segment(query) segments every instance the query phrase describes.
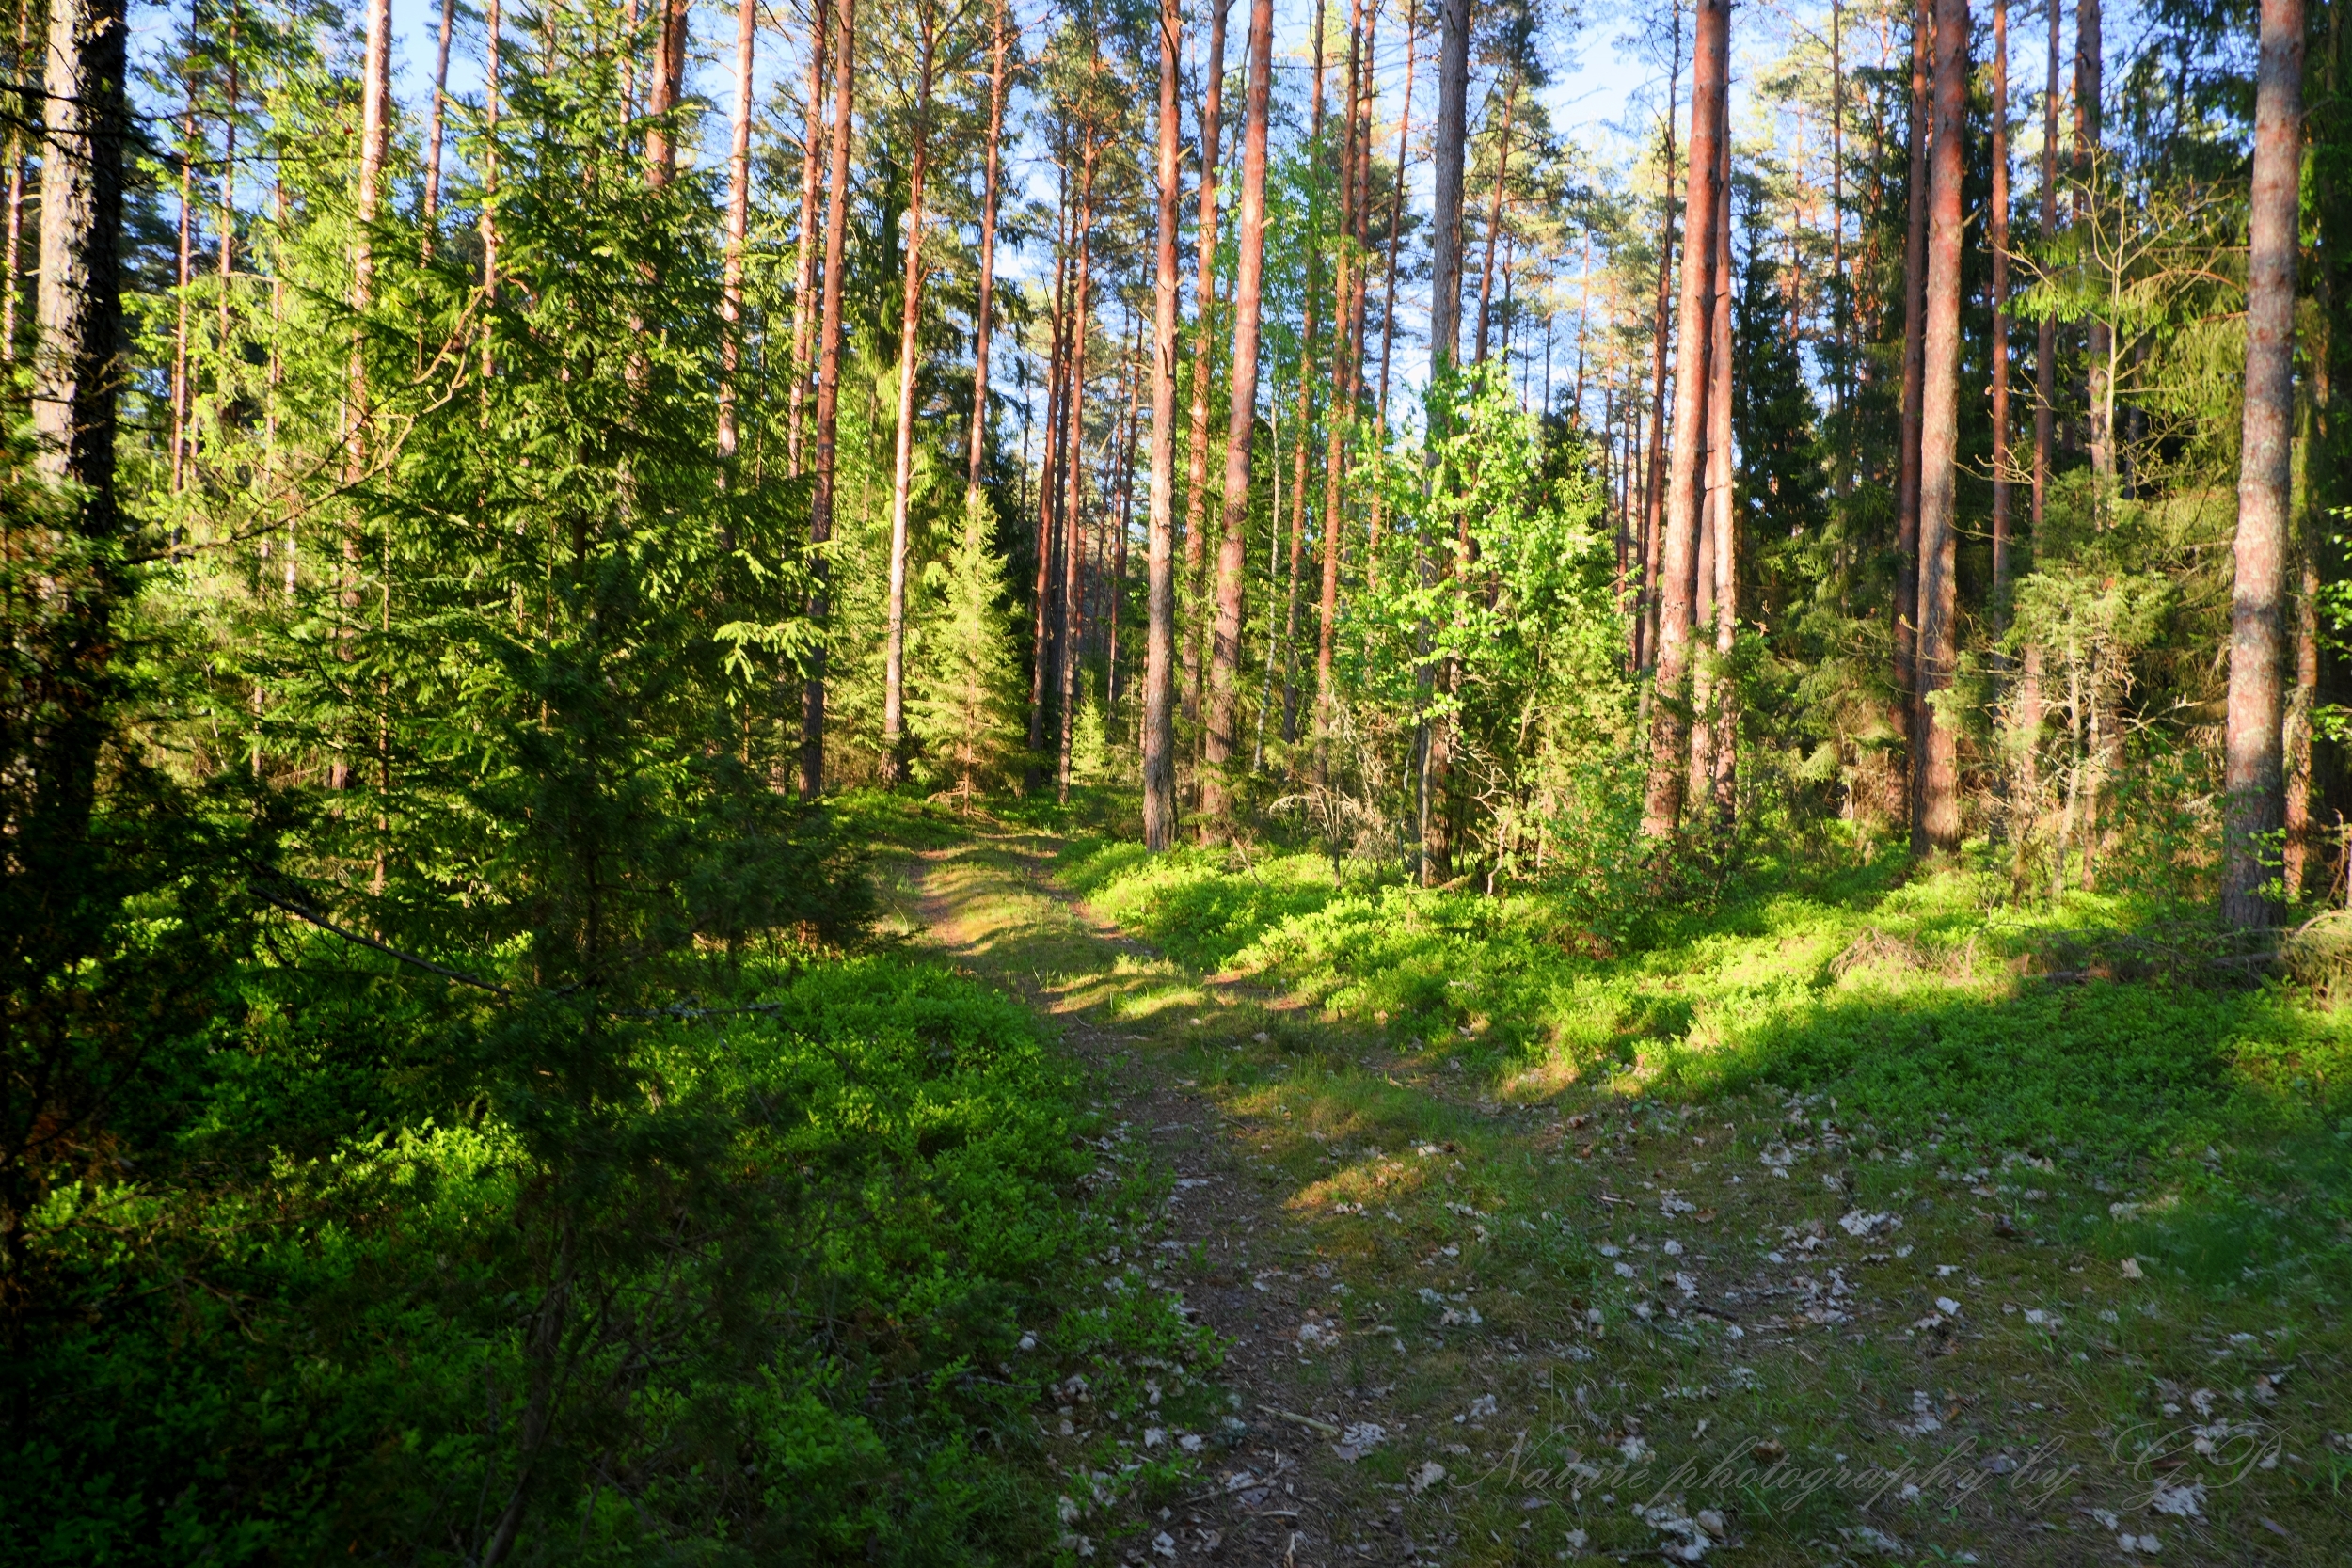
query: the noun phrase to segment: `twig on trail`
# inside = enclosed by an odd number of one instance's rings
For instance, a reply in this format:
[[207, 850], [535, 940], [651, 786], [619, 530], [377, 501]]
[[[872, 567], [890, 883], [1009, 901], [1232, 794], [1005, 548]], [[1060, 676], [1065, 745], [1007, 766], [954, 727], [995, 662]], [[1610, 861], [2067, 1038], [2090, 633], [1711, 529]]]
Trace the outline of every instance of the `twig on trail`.
[[1342, 1434], [1338, 1427], [1312, 1418], [1284, 1409], [1262, 1405], [1261, 1409], [1266, 1413], [1279, 1417], [1309, 1428], [1328, 1436], [1336, 1437]]

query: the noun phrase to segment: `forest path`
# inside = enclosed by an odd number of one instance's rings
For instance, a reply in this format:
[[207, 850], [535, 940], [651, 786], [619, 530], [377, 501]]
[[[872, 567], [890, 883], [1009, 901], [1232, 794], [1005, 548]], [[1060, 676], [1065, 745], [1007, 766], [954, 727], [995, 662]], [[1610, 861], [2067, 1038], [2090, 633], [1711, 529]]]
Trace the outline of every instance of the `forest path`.
[[[1552, 1078], [1487, 1083], [1412, 1041], [1391, 1041], [1236, 975], [1200, 975], [1127, 936], [1057, 883], [1055, 837], [975, 819], [964, 838], [903, 847], [877, 880], [900, 929], [1037, 1008], [1085, 1068], [1115, 1136], [1143, 1140], [1176, 1180], [1152, 1267], [1231, 1345], [1220, 1383], [1239, 1398], [1247, 1432], [1210, 1445], [1193, 1495], [1079, 1523], [1096, 1561], [1270, 1564], [1546, 1562], [1634, 1557], [1748, 1563], [2128, 1561], [2159, 1549], [2168, 1562], [2310, 1562], [2318, 1517], [2290, 1505], [2258, 1465], [2280, 1369], [2176, 1319], [2109, 1265], [2006, 1228], [1924, 1168], [1905, 1218], [1856, 1206], [1854, 1162], [1825, 1108], [1752, 1098], [1697, 1106], [1631, 1099]], [[2197, 1418], [2225, 1451], [2185, 1463]], [[2197, 1381], [2196, 1417], [2167, 1422]]]

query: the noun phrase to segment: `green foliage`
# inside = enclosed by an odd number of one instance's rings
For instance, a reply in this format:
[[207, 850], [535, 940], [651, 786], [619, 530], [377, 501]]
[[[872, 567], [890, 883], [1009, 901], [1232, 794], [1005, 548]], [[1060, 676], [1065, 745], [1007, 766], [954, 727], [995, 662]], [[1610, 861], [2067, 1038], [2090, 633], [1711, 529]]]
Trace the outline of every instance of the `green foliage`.
[[2149, 911], [2114, 901], [2078, 900], [2037, 913], [1985, 914], [1978, 879], [1958, 872], [1897, 890], [1867, 869], [1827, 877], [1763, 873], [1733, 888], [1711, 913], [1621, 909], [1613, 917], [1552, 893], [1490, 898], [1377, 882], [1335, 887], [1321, 862], [1304, 854], [1259, 861], [1243, 872], [1205, 850], [1146, 859], [1119, 845], [1073, 850], [1070, 873], [1099, 907], [1189, 963], [1273, 975], [1342, 1013], [1385, 1024], [1393, 1035], [1537, 1069], [1631, 1074], [1670, 1094], [1704, 1099], [1762, 1085], [1836, 1097], [1849, 1113], [1902, 1136], [1947, 1132], [1979, 1148], [2162, 1160], [2219, 1136], [2261, 1141], [2342, 1115], [2352, 1095], [2352, 1025], [2272, 990], [2190, 984], [2069, 985], [2017, 978], [2021, 967], [2074, 968], [2080, 951], [2133, 950], [2129, 923]]
[[931, 768], [968, 800], [977, 790], [1001, 784], [1025, 738], [1016, 729], [1017, 672], [1006, 613], [1004, 566], [991, 546], [986, 505], [976, 497], [967, 502], [959, 543], [933, 577], [943, 602], [925, 645], [911, 706], [912, 731], [929, 753]]

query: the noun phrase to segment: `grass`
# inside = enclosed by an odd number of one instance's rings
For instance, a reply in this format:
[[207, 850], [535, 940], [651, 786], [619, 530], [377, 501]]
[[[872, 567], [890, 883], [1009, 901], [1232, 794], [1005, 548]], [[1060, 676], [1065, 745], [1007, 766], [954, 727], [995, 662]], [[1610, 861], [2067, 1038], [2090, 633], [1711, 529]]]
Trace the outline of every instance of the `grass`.
[[[1314, 857], [1145, 856], [1129, 843], [1030, 833], [934, 848], [929, 887], [956, 911], [964, 962], [1133, 1039], [1136, 1072], [1212, 1097], [1235, 1163], [1295, 1232], [1285, 1259], [1298, 1311], [1330, 1315], [1339, 1342], [1303, 1357], [1293, 1409], [1387, 1424], [1392, 1440], [1351, 1466], [1318, 1459], [1337, 1547], [1438, 1544], [1447, 1562], [1517, 1562], [1687, 1545], [1710, 1518], [1757, 1563], [2116, 1560], [2121, 1535], [2161, 1537], [2164, 1560], [2310, 1562], [2352, 1553], [2352, 1386], [2343, 1313], [2352, 1253], [2343, 1022], [2289, 987], [2033, 979], [2032, 969], [2122, 967], [2111, 958], [2181, 946], [2128, 905], [2087, 899], [2021, 915], [1955, 874], [1905, 884], [1885, 868], [1739, 889], [1710, 911], [1651, 910], [1605, 927], [1553, 902], [1338, 883]], [[1116, 951], [1055, 910], [1047, 872], [1166, 956]]]

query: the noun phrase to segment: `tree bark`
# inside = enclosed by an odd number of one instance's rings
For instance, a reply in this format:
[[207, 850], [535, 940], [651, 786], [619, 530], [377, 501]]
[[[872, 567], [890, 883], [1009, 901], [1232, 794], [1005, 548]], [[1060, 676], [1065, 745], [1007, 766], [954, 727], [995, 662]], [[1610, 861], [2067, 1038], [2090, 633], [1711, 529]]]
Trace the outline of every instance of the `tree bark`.
[[1234, 750], [1244, 597], [1245, 551], [1257, 377], [1264, 238], [1268, 126], [1272, 63], [1272, 0], [1251, 0], [1240, 228], [1232, 325], [1232, 352], [1223, 499], [1223, 531], [1217, 564], [1216, 606], [1208, 684], [1207, 719], [1200, 800], [1204, 843], [1222, 835], [1231, 802], [1224, 774]]
[[816, 800], [823, 791], [827, 650], [823, 638], [829, 614], [829, 544], [833, 535], [848, 198], [855, 72], [855, 0], [838, 0], [838, 20], [834, 54], [834, 94], [828, 182], [825, 245], [816, 408], [816, 449], [810, 527], [812, 588], [808, 614], [819, 636], [808, 657], [803, 689], [801, 788], [803, 799]]
[[1687, 225], [1678, 330], [1681, 348], [1675, 377], [1675, 425], [1665, 530], [1660, 555], [1661, 587], [1652, 712], [1650, 768], [1645, 797], [1644, 835], [1655, 841], [1675, 838], [1680, 831], [1692, 718], [1689, 705], [1692, 580], [1708, 442], [1712, 314], [1722, 187], [1727, 174], [1721, 162], [1727, 104], [1728, 0], [1695, 0], [1692, 118], [1685, 209]]
[[1632, 638], [1636, 672], [1647, 672], [1654, 666], [1656, 651], [1655, 623], [1662, 587], [1658, 572], [1664, 501], [1666, 452], [1665, 428], [1668, 361], [1672, 345], [1669, 312], [1676, 244], [1674, 184], [1677, 169], [1675, 129], [1680, 62], [1680, 0], [1676, 0], [1671, 12], [1672, 38], [1668, 99], [1663, 118], [1664, 185], [1653, 327], [1652, 387], [1640, 539], [1635, 551], [1641, 569]]
[[[1307, 216], [1308, 239], [1298, 370], [1298, 413], [1293, 445], [1293, 494], [1289, 541], [1289, 564], [1281, 641], [1284, 670], [1282, 737], [1286, 746], [1297, 739], [1297, 621], [1305, 541], [1309, 453], [1313, 429], [1314, 352], [1318, 327], [1317, 311], [1322, 234], [1317, 221], [1320, 203], [1311, 195]], [[1326, 65], [1325, 0], [1317, 0], [1312, 39], [1314, 58], [1309, 142], [1311, 167], [1319, 163], [1323, 140]], [[1311, 192], [1320, 185], [1319, 169], [1311, 173]]]
[[788, 471], [795, 477], [803, 471], [803, 404], [809, 379], [815, 315], [810, 307], [817, 284], [816, 217], [824, 161], [824, 127], [822, 94], [830, 9], [829, 0], [811, 0], [810, 38], [805, 92], [806, 102], [791, 353], [787, 420]]
[[[686, 0], [661, 0], [656, 40], [656, 53], [647, 103], [648, 127], [646, 136], [647, 185], [656, 189], [664, 188], [676, 174], [677, 144], [670, 119], [676, 112], [682, 98], [689, 12]], [[845, 17], [854, 0], [844, 0]]]
[[[1438, 111], [1433, 132], [1432, 295], [1430, 309], [1430, 360], [1432, 384], [1447, 379], [1459, 362], [1463, 271], [1465, 168], [1468, 141], [1469, 0], [1439, 0]], [[1424, 885], [1444, 880], [1451, 873], [1450, 794], [1453, 732], [1447, 716], [1428, 714], [1425, 696], [1433, 687], [1450, 698], [1458, 673], [1450, 655], [1432, 672], [1424, 668], [1416, 794], [1421, 838], [1420, 877]], [[1424, 557], [1424, 581], [1437, 567]], [[1425, 657], [1429, 629], [1424, 622], [1422, 646]], [[1445, 483], [1443, 473], [1432, 472], [1429, 483]], [[1461, 543], [1454, 550], [1457, 562], [1468, 554]], [[1433, 427], [1432, 441], [1445, 433]]]
[[1506, 91], [1498, 154], [1498, 166], [1486, 228], [1486, 242], [1480, 286], [1478, 319], [1476, 323], [1474, 362], [1484, 364], [1488, 356], [1491, 289], [1506, 205], [1508, 163], [1520, 76], [1514, 69]]
[[[1354, 415], [1354, 388], [1349, 361], [1360, 348], [1361, 313], [1356, 313], [1346, 354], [1335, 347], [1332, 398], [1327, 420], [1316, 681], [1312, 777], [1318, 788], [1327, 784], [1329, 741], [1335, 694], [1335, 655], [1346, 429]], [[1361, 0], [1351, 0], [1348, 60], [1349, 105], [1342, 168], [1343, 214], [1334, 297], [1343, 321], [1361, 298], [1361, 278], [1358, 260], [1360, 214], [1357, 185], [1359, 159], [1369, 152], [1359, 146], [1357, 78], [1363, 52]]]
[[1044, 449], [1041, 459], [1036, 533], [1029, 748], [1030, 761], [1025, 771], [1025, 788], [1033, 789], [1041, 785], [1046, 723], [1053, 689], [1055, 618], [1053, 603], [1057, 585], [1052, 570], [1059, 537], [1057, 525], [1060, 492], [1061, 412], [1071, 265], [1070, 229], [1073, 212], [1067, 163], [1060, 168], [1060, 190], [1057, 198], [1055, 273], [1049, 306], [1049, 343], [1045, 391]]
[[2011, 503], [2010, 424], [2009, 277], [2010, 150], [2008, 134], [2008, 0], [1994, 0], [1992, 93], [1992, 180], [1987, 238], [1991, 258], [1992, 326], [1990, 347], [1993, 491], [1992, 501], [1992, 620], [1995, 642], [2006, 629], [2010, 591]]
[[1146, 659], [1140, 741], [1146, 848], [1158, 853], [1172, 847], [1176, 827], [1174, 711], [1174, 453], [1179, 309], [1178, 216], [1182, 182], [1179, 109], [1179, 66], [1183, 36], [1184, 0], [1162, 0], [1159, 21], [1159, 63], [1150, 490], [1147, 551]]
[[[915, 393], [924, 278], [923, 238], [929, 162], [929, 120], [936, 55], [938, 23], [934, 12], [916, 0], [914, 24], [919, 32], [916, 95], [911, 139], [908, 204], [904, 214], [905, 257], [900, 316], [885, 642], [882, 777], [886, 787], [900, 783], [904, 763], [904, 664], [907, 562], [912, 480]], [[747, 16], [755, 0], [743, 0]]]
[[758, 0], [739, 0], [736, 46], [736, 78], [732, 106], [725, 246], [721, 288], [722, 341], [716, 442], [716, 453], [723, 466], [732, 462], [739, 445], [737, 406], [750, 181], [749, 158]]
[[190, 316], [195, 215], [193, 169], [198, 150], [195, 41], [192, 31], [184, 88], [180, 161], [176, 308], [171, 384], [170, 488], [175, 495], [184, 487], [191, 465], [190, 437], [193, 410]]
[[1913, 718], [1912, 849], [1915, 854], [1955, 852], [1960, 845], [1956, 726], [1938, 711], [1933, 698], [1952, 685], [1957, 666], [1956, 588], [1958, 420], [1963, 198], [1963, 135], [1967, 89], [1969, 0], [1936, 0], [1933, 119], [1931, 139], [1919, 496], [1917, 692]]
[[1075, 711], [1079, 692], [1083, 622], [1079, 565], [1086, 467], [1083, 452], [1085, 394], [1089, 331], [1091, 239], [1094, 214], [1094, 187], [1102, 144], [1091, 122], [1087, 126], [1075, 237], [1078, 259], [1074, 277], [1065, 414], [1065, 471], [1068, 489], [1062, 515], [1064, 579], [1060, 599], [1061, 613], [1058, 733], [1057, 800], [1067, 802], [1072, 775]]
[[[5, 263], [5, 294], [0, 294], [0, 363], [14, 364], [18, 357], [21, 262], [25, 170], [22, 129], [22, 110], [8, 121], [6, 150], [8, 185], [5, 250], [0, 253], [0, 263]], [[29, 89], [40, 80], [39, 66], [30, 56], [31, 0], [18, 0], [12, 69], [18, 81]]]
[[[1898, 461], [1898, 554], [1893, 632], [1895, 683], [1905, 733], [1909, 734], [1909, 713], [1915, 697], [1919, 560], [1920, 452], [1924, 363], [1926, 232], [1929, 207], [1930, 75], [1932, 49], [1931, 0], [1915, 0], [1911, 78], [1909, 174], [1903, 273], [1905, 309]], [[1916, 758], [1906, 759], [1905, 774], [1916, 768]]]
[[457, 0], [442, 0], [438, 24], [435, 65], [428, 117], [421, 211], [422, 226], [421, 253], [428, 261], [433, 254], [439, 203], [445, 133], [447, 72]]
[[[2055, 436], [2055, 371], [2056, 320], [2046, 312], [2038, 323], [2036, 349], [2036, 396], [2030, 524], [2038, 541], [2043, 526]], [[2058, 201], [2058, 94], [2056, 85], [2059, 80], [2062, 6], [2047, 5], [2047, 47], [2045, 107], [2041, 170], [2042, 186], [2039, 237], [2046, 248], [2055, 237]]]
[[[2100, 146], [2103, 87], [2103, 15], [2101, 0], [2077, 0], [2074, 71], [2074, 142], [2073, 152], [2077, 177], [2087, 187], [2094, 178]], [[2098, 489], [2093, 504], [2103, 518], [2116, 469], [2111, 420], [2111, 388], [2107, 363], [2111, 349], [2111, 328], [2094, 313], [2087, 321], [2087, 417], [2092, 469]], [[2085, 192], [2077, 192], [2077, 204], [2091, 198]]]
[[1458, 362], [1462, 277], [1462, 235], [1469, 62], [1470, 0], [1438, 0], [1440, 29], [1438, 73], [1439, 103], [1433, 141], [1432, 296], [1430, 309], [1431, 376], [1437, 380]]
[[967, 450], [967, 505], [978, 504], [987, 449], [990, 402], [990, 361], [997, 222], [1000, 195], [1000, 152], [1007, 91], [1007, 57], [1009, 41], [1007, 0], [994, 0], [991, 45], [990, 114], [982, 203], [979, 263], [975, 314], [973, 413]]
[[1733, 495], [1732, 304], [1736, 279], [1732, 260], [1728, 128], [1726, 114], [1718, 156], [1725, 176], [1719, 185], [1714, 300], [1710, 328], [1706, 521], [1694, 587], [1693, 640], [1711, 638], [1711, 656], [1693, 659], [1693, 717], [1689, 789], [1693, 810], [1712, 800], [1719, 809], [1714, 830], [1721, 847], [1727, 847], [1729, 788], [1734, 757], [1729, 737], [1736, 717], [1727, 664], [1738, 628], [1732, 585], [1736, 576]]
[[[40, 251], [32, 395], [37, 472], [64, 494], [72, 532], [102, 547], [118, 539], [122, 526], [115, 490], [117, 403], [124, 373], [119, 358], [124, 152], [130, 128], [125, 82], [127, 30], [122, 0], [50, 0], [42, 123]], [[49, 695], [55, 707], [40, 737], [49, 754], [35, 764], [33, 817], [18, 850], [36, 878], [57, 877], [61, 885], [81, 885], [87, 871], [72, 863], [87, 834], [105, 726], [104, 694], [120, 580], [102, 553], [96, 571], [59, 578], [55, 609], [67, 656]]]
[[1183, 641], [1183, 702], [1185, 720], [1197, 722], [1201, 715], [1202, 670], [1211, 617], [1201, 611], [1208, 509], [1212, 361], [1221, 98], [1225, 39], [1231, 0], [1212, 0], [1208, 66], [1199, 123], [1201, 171], [1199, 196], [1189, 463], [1184, 545], [1185, 596], [1192, 619], [1191, 634]]
[[2282, 911], [2269, 886], [2268, 839], [2282, 827], [2281, 729], [2282, 714], [2281, 663], [2286, 559], [2291, 510], [2294, 322], [2301, 141], [2304, 22], [2302, 0], [2262, 0], [2247, 303], [2247, 364], [2225, 736], [2225, 825], [2222, 877], [2223, 919], [2240, 929], [2277, 925]]
[[[1395, 180], [1391, 196], [1387, 245], [1380, 380], [1377, 413], [1378, 434], [1384, 448], [1389, 428], [1389, 403], [1396, 310], [1396, 289], [1403, 200], [1406, 188], [1412, 95], [1416, 78], [1418, 32], [1414, 8], [1417, 0], [1407, 0], [1406, 37], [1406, 70], [1399, 127]], [[1384, 524], [1385, 486], [1374, 491], [1365, 562], [1365, 584], [1368, 592], [1378, 588], [1379, 545]]]

